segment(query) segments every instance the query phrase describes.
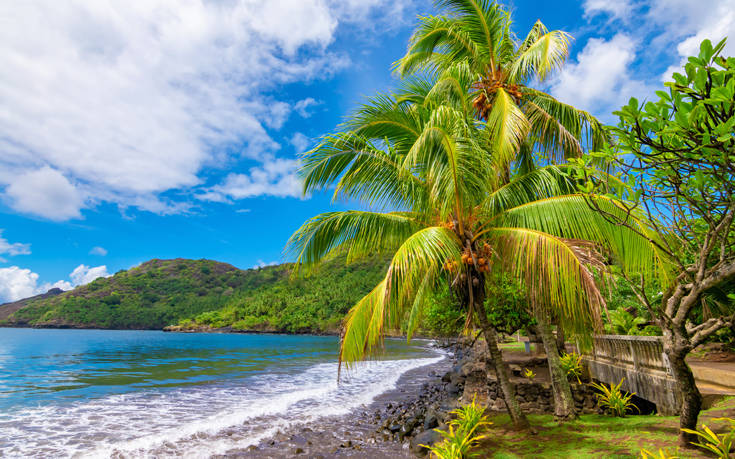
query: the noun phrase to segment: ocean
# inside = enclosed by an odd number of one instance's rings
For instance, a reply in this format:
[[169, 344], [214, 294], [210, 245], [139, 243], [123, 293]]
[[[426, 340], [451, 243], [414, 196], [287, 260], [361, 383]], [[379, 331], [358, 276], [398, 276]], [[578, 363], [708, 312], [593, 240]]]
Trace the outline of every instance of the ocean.
[[207, 457], [255, 444], [280, 430], [312, 423], [322, 417], [346, 414], [367, 404], [386, 391], [394, 389], [402, 373], [440, 361], [445, 357], [426, 341], [387, 340], [382, 356], [342, 372], [341, 381], [337, 381], [338, 337], [331, 336], [256, 334], [186, 334], [144, 331], [18, 329], [0, 327], [0, 457]]

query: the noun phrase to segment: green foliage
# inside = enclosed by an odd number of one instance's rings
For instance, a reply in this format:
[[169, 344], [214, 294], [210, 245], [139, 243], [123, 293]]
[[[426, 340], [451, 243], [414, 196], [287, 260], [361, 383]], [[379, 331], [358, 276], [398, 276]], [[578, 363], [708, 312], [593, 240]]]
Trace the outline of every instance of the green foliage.
[[714, 453], [718, 459], [730, 459], [733, 457], [732, 453], [735, 442], [735, 419], [727, 418], [715, 418], [714, 421], [727, 421], [730, 425], [730, 429], [727, 433], [718, 435], [704, 424], [699, 430], [681, 429], [682, 431], [699, 436], [703, 440], [694, 444]]
[[610, 334], [625, 335], [638, 335], [642, 334], [641, 326], [646, 323], [646, 319], [642, 317], [636, 317], [625, 310], [621, 308], [608, 311], [609, 321], [605, 324], [606, 332]]
[[571, 353], [563, 353], [560, 357], [560, 364], [562, 371], [566, 374], [568, 379], [574, 378], [580, 383], [580, 377], [582, 374], [583, 368], [582, 357], [578, 354], [573, 352]]
[[638, 409], [632, 401], [633, 393], [626, 393], [620, 389], [624, 380], [623, 378], [618, 384], [605, 385], [593, 382], [589, 385], [599, 391], [596, 395], [598, 401], [598, 405], [613, 416], [624, 417], [627, 412]]
[[535, 379], [536, 375], [531, 369], [524, 369], [523, 376], [528, 379], [532, 381]]
[[522, 282], [518, 279], [504, 273], [489, 278], [489, 293], [485, 303], [485, 307], [489, 322], [499, 331], [509, 335], [519, 330], [535, 323], [535, 321], [528, 310], [528, 295]]
[[421, 328], [429, 332], [433, 335], [446, 337], [459, 335], [463, 329], [465, 320], [465, 311], [463, 311], [457, 300], [451, 293], [448, 287], [438, 289], [427, 296], [427, 306], [421, 324]]
[[340, 322], [349, 307], [375, 284], [384, 274], [386, 260], [381, 257], [373, 257], [362, 262], [346, 265], [343, 258], [330, 262], [309, 279], [289, 280], [290, 264], [241, 271], [230, 265], [207, 260], [153, 260], [109, 278], [100, 279], [55, 297], [33, 301], [10, 317], [10, 323], [38, 326], [56, 325], [125, 329], [158, 329], [177, 323], [182, 329], [189, 330], [204, 326], [214, 328], [231, 327], [236, 330], [249, 330], [291, 332], [336, 332]]
[[491, 424], [484, 413], [484, 409], [476, 403], [475, 398], [471, 403], [465, 406], [452, 411], [451, 413], [457, 417], [449, 422], [449, 431], [436, 430], [444, 437], [443, 441], [429, 448], [433, 456], [442, 459], [463, 459], [477, 456], [479, 453], [471, 451], [479, 441], [486, 437], [483, 435], [477, 435], [477, 430]]
[[678, 456], [674, 456], [667, 454], [664, 450], [660, 449], [655, 453], [649, 451], [645, 449], [641, 449], [640, 454], [641, 459], [678, 459]]

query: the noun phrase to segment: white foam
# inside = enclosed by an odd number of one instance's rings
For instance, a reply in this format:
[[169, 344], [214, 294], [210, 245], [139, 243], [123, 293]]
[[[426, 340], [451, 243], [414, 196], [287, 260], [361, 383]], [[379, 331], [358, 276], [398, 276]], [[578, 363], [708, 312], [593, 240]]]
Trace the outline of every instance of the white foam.
[[0, 456], [47, 457], [144, 457], [154, 455], [158, 457], [205, 457], [254, 444], [286, 427], [311, 421], [321, 416], [344, 414], [361, 405], [370, 403], [378, 395], [393, 388], [402, 374], [409, 370], [440, 361], [443, 356], [429, 358], [367, 362], [355, 367], [337, 384], [337, 363], [317, 364], [298, 374], [264, 374], [233, 383], [182, 388], [166, 391], [149, 391], [110, 396], [64, 406], [44, 406], [0, 416], [0, 429], [3, 433], [0, 443]]

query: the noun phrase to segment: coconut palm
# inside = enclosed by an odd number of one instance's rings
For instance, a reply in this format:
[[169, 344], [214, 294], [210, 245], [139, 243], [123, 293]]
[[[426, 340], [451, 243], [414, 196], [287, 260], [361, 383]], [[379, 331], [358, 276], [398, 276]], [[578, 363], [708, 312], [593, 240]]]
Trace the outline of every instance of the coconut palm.
[[[497, 344], [497, 339], [485, 313], [486, 275], [492, 268], [520, 278], [528, 288], [532, 305], [540, 311], [552, 311], [580, 335], [599, 323], [601, 297], [585, 259], [589, 250], [579, 240], [596, 241], [618, 254], [628, 265], [645, 264], [650, 254], [631, 241], [630, 231], [610, 224], [585, 204], [583, 197], [574, 193], [576, 186], [559, 166], [547, 165], [507, 181], [498, 165], [504, 162], [491, 146], [493, 134], [474, 116], [473, 99], [468, 90], [474, 81], [469, 66], [463, 63], [447, 68], [437, 80], [409, 79], [397, 93], [374, 96], [344, 124], [342, 131], [325, 137], [318, 146], [302, 157], [305, 194], [334, 186], [334, 199], [358, 200], [367, 210], [328, 212], [310, 219], [289, 239], [288, 248], [295, 254], [297, 270], [308, 272], [335, 255], [346, 254], [348, 262], [383, 250], [394, 253], [384, 280], [350, 310], [344, 324], [339, 363], [352, 364], [379, 348], [385, 332], [405, 325], [409, 338], [419, 324], [428, 293], [445, 281], [463, 298], [469, 324], [473, 321], [483, 330], [512, 420], [519, 426], [527, 426]], [[600, 204], [616, 213], [614, 201], [600, 197]]]
[[[503, 171], [504, 182], [510, 181], [512, 172], [521, 173], [532, 170], [535, 162], [561, 162], [567, 158], [580, 156], [585, 147], [598, 149], [607, 139], [600, 123], [588, 113], [565, 104], [530, 85], [542, 82], [562, 66], [568, 55], [570, 35], [562, 31], [549, 31], [541, 21], [537, 21], [522, 41], [513, 34], [511, 15], [497, 3], [485, 0], [439, 0], [434, 3], [441, 11], [441, 15], [422, 18], [410, 40], [407, 54], [395, 64], [396, 71], [403, 76], [419, 72], [443, 70], [462, 62], [469, 67], [473, 80], [470, 90], [476, 117], [485, 122], [498, 165]], [[552, 375], [562, 373], [556, 358], [559, 347], [553, 339], [546, 313], [536, 317]], [[573, 413], [574, 406], [566, 380], [562, 378], [553, 386], [557, 412]], [[561, 409], [558, 403], [566, 403], [568, 407]], [[558, 325], [557, 331], [562, 337], [562, 328]]]
[[535, 151], [548, 160], [560, 162], [565, 158], [581, 156], [585, 147], [597, 149], [608, 139], [600, 123], [588, 113], [562, 103], [546, 93], [529, 85], [541, 83], [563, 65], [568, 55], [570, 35], [562, 31], [549, 31], [539, 19], [522, 41], [512, 33], [511, 15], [495, 2], [487, 0], [436, 0], [435, 4], [444, 14], [422, 18], [410, 40], [406, 55], [394, 64], [400, 76], [429, 71], [443, 70], [464, 61], [469, 67], [474, 79], [471, 89], [476, 117], [486, 122], [487, 129], [491, 132], [491, 147], [505, 164], [506, 180], [510, 177], [510, 162], [516, 162], [521, 166], [531, 159], [531, 152]]

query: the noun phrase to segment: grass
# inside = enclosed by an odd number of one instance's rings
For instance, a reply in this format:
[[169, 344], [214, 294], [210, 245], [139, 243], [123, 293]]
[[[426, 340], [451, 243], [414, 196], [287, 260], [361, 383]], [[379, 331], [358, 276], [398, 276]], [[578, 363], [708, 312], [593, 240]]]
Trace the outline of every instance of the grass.
[[[657, 416], [629, 416], [625, 418], [616, 418], [599, 415], [582, 415], [579, 421], [559, 426], [550, 415], [530, 415], [529, 420], [538, 431], [537, 435], [514, 431], [507, 415], [498, 415], [489, 419], [494, 425], [489, 429], [488, 436], [480, 445], [481, 457], [498, 459], [537, 458], [624, 458], [639, 457], [641, 448], [656, 452], [660, 448], [669, 454], [684, 458], [700, 458], [711, 457], [697, 451], [677, 449], [678, 418]], [[720, 402], [711, 409], [701, 413], [700, 424], [705, 423], [718, 432], [725, 427], [723, 423], [713, 423], [712, 419], [718, 417], [733, 417], [735, 413], [735, 396]]]
[[[524, 342], [510, 342], [508, 343], [504, 343], [500, 344], [500, 348], [505, 350], [520, 351], [524, 351], [525, 347]], [[532, 347], [533, 349], [533, 344]]]

